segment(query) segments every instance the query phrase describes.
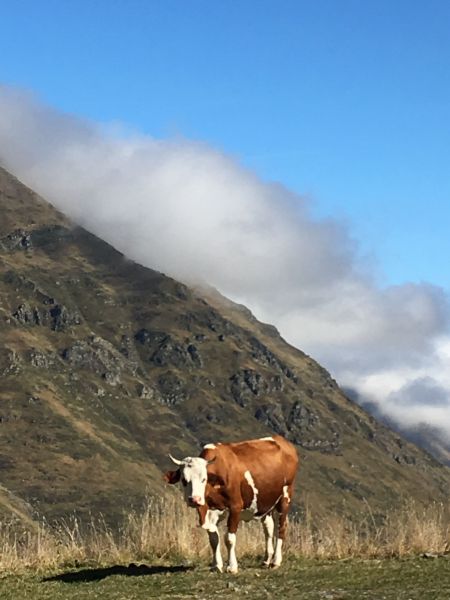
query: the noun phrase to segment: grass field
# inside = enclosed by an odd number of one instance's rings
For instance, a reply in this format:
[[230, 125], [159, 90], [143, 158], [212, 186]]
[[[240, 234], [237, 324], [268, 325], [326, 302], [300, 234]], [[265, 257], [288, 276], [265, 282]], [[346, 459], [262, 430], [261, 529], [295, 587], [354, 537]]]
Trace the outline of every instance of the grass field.
[[189, 598], [204, 599], [236, 598], [265, 599], [270, 598], [308, 600], [348, 600], [352, 599], [403, 600], [448, 600], [450, 596], [450, 557], [422, 558], [371, 560], [356, 559], [328, 561], [298, 559], [290, 558], [278, 571], [270, 571], [255, 567], [255, 559], [248, 559], [242, 562], [242, 571], [237, 575], [223, 575], [210, 572], [206, 566], [185, 564], [137, 565], [62, 570], [57, 573], [9, 575], [0, 579], [0, 599], [5, 600], [62, 600], [77, 599], [134, 600], [157, 597], [179, 599]]
[[219, 600], [223, 598], [337, 600], [363, 599], [392, 600], [450, 600], [450, 524], [447, 510], [440, 505], [432, 505], [426, 509], [408, 504], [393, 512], [378, 526], [370, 510], [356, 522], [331, 516], [326, 522], [315, 523], [306, 517], [300, 521], [294, 517], [290, 523], [284, 562], [279, 570], [271, 571], [260, 567], [264, 545], [260, 523], [241, 524], [238, 535], [238, 556], [240, 571], [237, 575], [212, 573], [207, 566], [211, 554], [205, 532], [196, 526], [195, 514], [176, 496], [157, 501], [150, 499], [143, 512], [129, 513], [120, 529], [112, 532], [101, 520], [84, 529], [77, 521], [61, 523], [53, 528], [43, 522], [35, 530], [22, 532], [13, 527], [0, 526], [0, 600], [56, 600], [83, 599], [127, 600], [153, 598], [190, 598]]

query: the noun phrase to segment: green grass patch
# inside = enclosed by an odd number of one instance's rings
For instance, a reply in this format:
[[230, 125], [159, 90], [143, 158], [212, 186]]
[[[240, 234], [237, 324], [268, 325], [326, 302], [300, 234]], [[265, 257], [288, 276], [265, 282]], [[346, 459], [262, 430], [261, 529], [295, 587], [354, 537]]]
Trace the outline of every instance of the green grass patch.
[[240, 573], [236, 575], [212, 573], [205, 566], [184, 564], [172, 565], [135, 565], [98, 568], [84, 568], [44, 574], [4, 575], [0, 581], [0, 597], [4, 600], [57, 600], [78, 599], [139, 600], [143, 598], [209, 599], [245, 597], [257, 600], [270, 598], [307, 600], [348, 600], [352, 599], [389, 600], [448, 600], [450, 596], [450, 557], [442, 557], [433, 559], [417, 558], [397, 560], [360, 560], [326, 561], [290, 559], [276, 572], [255, 567], [254, 560], [242, 560]]

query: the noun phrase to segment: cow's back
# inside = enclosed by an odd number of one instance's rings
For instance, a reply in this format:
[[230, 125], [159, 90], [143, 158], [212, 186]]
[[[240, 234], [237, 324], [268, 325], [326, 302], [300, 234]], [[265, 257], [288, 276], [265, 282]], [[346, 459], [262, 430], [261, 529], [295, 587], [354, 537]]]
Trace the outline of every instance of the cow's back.
[[229, 444], [231, 450], [237, 457], [244, 467], [248, 469], [258, 478], [261, 476], [272, 475], [276, 472], [282, 475], [284, 483], [290, 483], [294, 480], [298, 464], [298, 456], [295, 447], [282, 436], [273, 436], [264, 438]]
[[209, 467], [212, 474], [223, 480], [228, 489], [239, 487], [241, 493], [249, 506], [254, 499], [256, 490], [258, 508], [258, 514], [263, 514], [270, 510], [287, 491], [292, 489], [298, 466], [298, 456], [295, 447], [281, 436], [270, 437], [227, 444], [207, 445], [200, 456], [215, 462]]

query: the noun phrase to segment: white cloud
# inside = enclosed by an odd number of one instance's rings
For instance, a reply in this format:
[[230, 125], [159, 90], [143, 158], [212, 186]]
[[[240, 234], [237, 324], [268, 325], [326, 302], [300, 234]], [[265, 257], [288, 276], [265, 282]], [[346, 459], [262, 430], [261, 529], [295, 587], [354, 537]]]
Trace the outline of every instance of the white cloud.
[[[204, 144], [183, 140], [160, 140], [93, 124], [48, 108], [24, 92], [0, 86], [0, 159], [4, 165], [64, 212], [138, 262], [189, 282], [207, 282], [232, 298], [249, 306], [259, 318], [275, 324], [289, 341], [317, 358], [344, 384], [377, 401], [388, 414], [405, 423], [425, 421], [450, 431], [449, 329], [449, 303], [443, 290], [433, 285], [412, 283], [380, 289], [358, 254], [357, 247], [344, 225], [331, 219], [319, 221], [311, 218], [306, 200], [279, 185], [264, 183], [229, 157]], [[439, 390], [440, 403], [432, 404], [427, 399], [432, 390]]]

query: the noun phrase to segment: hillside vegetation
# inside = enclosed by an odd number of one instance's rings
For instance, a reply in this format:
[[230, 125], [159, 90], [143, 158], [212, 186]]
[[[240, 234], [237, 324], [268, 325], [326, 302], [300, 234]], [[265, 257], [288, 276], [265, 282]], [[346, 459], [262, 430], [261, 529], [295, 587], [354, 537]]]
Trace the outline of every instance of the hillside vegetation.
[[140, 506], [145, 495], [159, 496], [163, 491], [162, 471], [169, 467], [168, 452], [180, 457], [196, 454], [203, 443], [257, 437], [276, 431], [296, 443], [303, 464], [298, 480], [296, 506], [300, 513], [358, 515], [370, 506], [375, 522], [389, 509], [411, 498], [424, 506], [432, 502], [449, 502], [450, 469], [379, 423], [346, 397], [331, 377], [315, 360], [287, 344], [273, 327], [259, 323], [248, 310], [225, 299], [213, 291], [194, 290], [162, 274], [129, 261], [109, 245], [73, 223], [5, 171], [0, 169], [0, 480], [0, 510], [19, 519], [42, 514], [51, 519], [75, 513], [83, 519], [102, 513], [109, 522], [121, 520], [123, 511]]

